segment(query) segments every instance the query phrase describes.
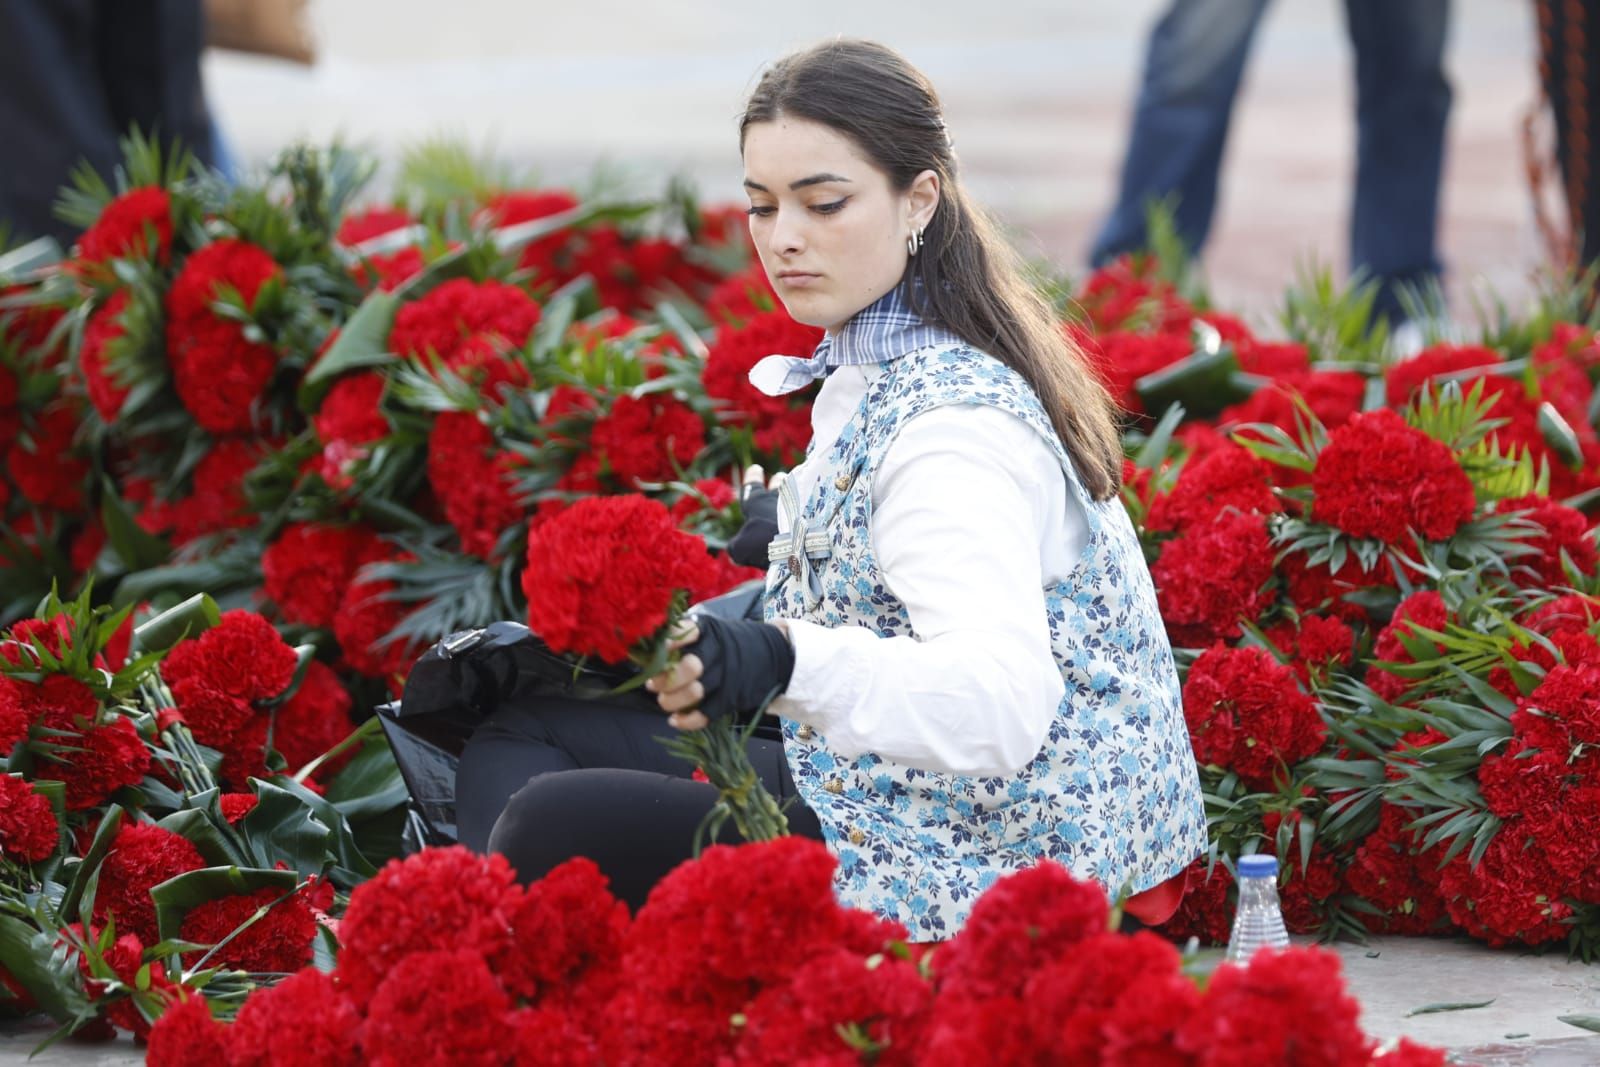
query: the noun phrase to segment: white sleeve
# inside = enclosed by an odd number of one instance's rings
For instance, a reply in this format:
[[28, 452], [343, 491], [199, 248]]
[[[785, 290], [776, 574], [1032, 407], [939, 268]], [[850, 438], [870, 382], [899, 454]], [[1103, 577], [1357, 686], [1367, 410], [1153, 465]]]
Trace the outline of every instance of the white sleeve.
[[830, 748], [850, 758], [869, 751], [912, 768], [974, 776], [1012, 775], [1038, 754], [1065, 690], [1053, 655], [1045, 610], [1043, 557], [1057, 579], [1067, 573], [1086, 539], [1086, 524], [1051, 449], [1028, 425], [1004, 411], [987, 406], [955, 405], [925, 413], [905, 424], [880, 466], [874, 482], [873, 546], [885, 585], [905, 604], [916, 637], [885, 638], [859, 626], [832, 628], [790, 620], [797, 664], [786, 692], [771, 709], [824, 734]]

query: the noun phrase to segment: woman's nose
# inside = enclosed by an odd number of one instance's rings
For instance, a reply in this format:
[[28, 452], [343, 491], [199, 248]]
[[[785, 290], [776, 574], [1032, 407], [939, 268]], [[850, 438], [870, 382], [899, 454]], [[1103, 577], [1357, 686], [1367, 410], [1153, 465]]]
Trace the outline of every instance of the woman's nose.
[[802, 220], [793, 213], [778, 211], [770, 235], [770, 248], [774, 255], [793, 255], [803, 251], [805, 246]]

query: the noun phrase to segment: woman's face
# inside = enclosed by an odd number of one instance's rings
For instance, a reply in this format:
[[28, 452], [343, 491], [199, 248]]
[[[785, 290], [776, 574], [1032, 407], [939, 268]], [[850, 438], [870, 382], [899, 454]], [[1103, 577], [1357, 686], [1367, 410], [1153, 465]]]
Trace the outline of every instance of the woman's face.
[[927, 171], [905, 192], [895, 192], [887, 175], [861, 153], [849, 139], [822, 123], [780, 115], [775, 120], [748, 125], [744, 137], [745, 188], [750, 200], [750, 231], [765, 271], [791, 316], [799, 322], [832, 330], [894, 288], [902, 278], [908, 261], [907, 239], [913, 230], [925, 225], [937, 201], [937, 180]]

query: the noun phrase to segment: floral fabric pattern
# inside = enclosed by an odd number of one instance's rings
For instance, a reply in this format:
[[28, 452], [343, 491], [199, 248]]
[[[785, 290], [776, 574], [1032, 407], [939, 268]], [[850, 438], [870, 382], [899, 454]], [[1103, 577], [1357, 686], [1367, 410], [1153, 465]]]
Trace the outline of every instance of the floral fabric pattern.
[[819, 816], [829, 846], [839, 858], [834, 884], [842, 902], [902, 922], [917, 940], [947, 939], [962, 927], [977, 896], [1005, 874], [1050, 858], [1116, 892], [1141, 892], [1180, 872], [1206, 848], [1206, 829], [1197, 768], [1183, 717], [1179, 684], [1151, 580], [1132, 524], [1119, 500], [1095, 502], [1083, 487], [1041, 404], [1024, 379], [992, 357], [961, 344], [928, 347], [887, 364], [827, 454], [811, 500], [786, 503], [794, 552], [775, 559], [767, 575], [766, 618], [799, 618], [830, 627], [863, 626], [885, 637], [915, 635], [907, 611], [880, 575], [870, 539], [873, 474], [902, 426], [917, 415], [946, 404], [982, 404], [1000, 408], [1024, 420], [1050, 443], [1088, 519], [1089, 541], [1073, 574], [1045, 590], [1052, 644], [1067, 690], [1040, 753], [1015, 776], [978, 778], [917, 770], [868, 753], [852, 760], [832, 750], [821, 732], [784, 720], [785, 750], [798, 791]]

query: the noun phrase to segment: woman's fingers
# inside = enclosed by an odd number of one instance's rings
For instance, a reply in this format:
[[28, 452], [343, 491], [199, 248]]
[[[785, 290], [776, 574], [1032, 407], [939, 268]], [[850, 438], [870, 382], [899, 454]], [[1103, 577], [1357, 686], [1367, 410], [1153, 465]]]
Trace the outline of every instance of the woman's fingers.
[[[668, 633], [668, 650], [675, 650], [694, 643], [699, 640], [700, 635], [699, 630], [692, 616], [683, 616]], [[694, 659], [698, 665], [699, 660], [691, 656], [684, 659]]]
[[694, 731], [702, 729], [709, 725], [709, 719], [702, 713], [698, 711], [689, 711], [669, 715], [668, 722], [675, 729], [687, 731]]

